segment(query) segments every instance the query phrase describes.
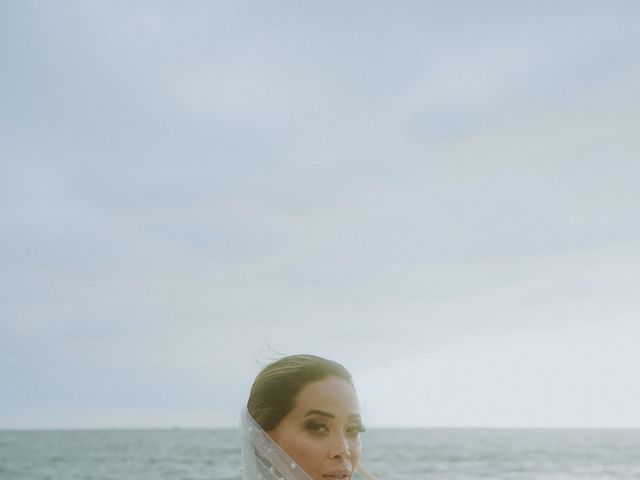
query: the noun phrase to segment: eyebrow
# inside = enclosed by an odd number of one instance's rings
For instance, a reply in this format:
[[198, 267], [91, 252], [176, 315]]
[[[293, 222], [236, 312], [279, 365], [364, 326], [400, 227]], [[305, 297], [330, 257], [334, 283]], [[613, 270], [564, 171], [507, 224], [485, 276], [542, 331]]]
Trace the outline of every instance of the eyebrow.
[[[328, 412], [321, 410], [314, 409], [307, 412], [304, 416], [305, 417], [315, 414], [323, 416], [329, 418], [334, 419], [335, 417], [336, 416]], [[348, 419], [360, 419], [360, 414], [352, 414], [348, 416]]]

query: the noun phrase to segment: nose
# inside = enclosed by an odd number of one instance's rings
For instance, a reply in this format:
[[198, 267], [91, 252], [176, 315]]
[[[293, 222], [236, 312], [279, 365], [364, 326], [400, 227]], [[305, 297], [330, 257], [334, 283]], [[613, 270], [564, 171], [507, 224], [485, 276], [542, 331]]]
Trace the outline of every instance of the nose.
[[331, 446], [330, 453], [330, 457], [333, 459], [346, 459], [350, 458], [351, 454], [350, 448], [348, 443], [344, 435], [337, 435], [334, 440]]

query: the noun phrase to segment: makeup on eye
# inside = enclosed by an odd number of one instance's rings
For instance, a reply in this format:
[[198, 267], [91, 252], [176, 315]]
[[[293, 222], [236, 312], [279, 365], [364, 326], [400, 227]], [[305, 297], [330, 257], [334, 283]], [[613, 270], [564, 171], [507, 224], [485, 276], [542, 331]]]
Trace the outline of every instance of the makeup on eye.
[[[323, 419], [314, 418], [306, 421], [304, 425], [306, 429], [313, 433], [326, 433], [330, 431], [330, 426], [329, 422]], [[365, 432], [365, 428], [360, 421], [356, 421], [347, 425], [344, 430], [348, 435], [353, 436], [357, 436], [361, 433]]]
[[310, 419], [305, 422], [305, 428], [313, 433], [325, 433], [329, 431], [329, 426], [326, 421], [318, 419]]
[[347, 427], [346, 432], [351, 435], [356, 436], [361, 433], [365, 433], [366, 429], [363, 424], [358, 422], [358, 423], [350, 425]]

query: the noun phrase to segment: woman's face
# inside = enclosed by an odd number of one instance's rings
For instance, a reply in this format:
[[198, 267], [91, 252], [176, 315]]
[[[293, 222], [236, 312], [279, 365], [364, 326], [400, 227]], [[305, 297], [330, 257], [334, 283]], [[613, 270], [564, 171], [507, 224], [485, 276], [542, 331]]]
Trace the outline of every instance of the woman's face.
[[357, 397], [353, 387], [345, 380], [335, 377], [329, 378], [308, 384], [296, 395], [294, 407], [269, 434], [276, 443], [291, 456], [293, 460], [315, 480], [345, 480], [351, 478], [353, 470], [359, 459], [361, 447], [360, 434], [363, 430], [359, 412]]

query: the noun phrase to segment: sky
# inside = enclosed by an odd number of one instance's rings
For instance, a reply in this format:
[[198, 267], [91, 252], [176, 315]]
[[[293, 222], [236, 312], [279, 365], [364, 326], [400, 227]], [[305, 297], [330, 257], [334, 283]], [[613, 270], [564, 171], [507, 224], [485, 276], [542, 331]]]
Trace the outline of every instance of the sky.
[[631, 1], [519, 2], [303, 2], [7, 1], [0, 6], [0, 428], [235, 427], [255, 374], [278, 355], [312, 353], [342, 362], [353, 374], [366, 424], [373, 427], [640, 427], [640, 188], [640, 56], [639, 3]]

